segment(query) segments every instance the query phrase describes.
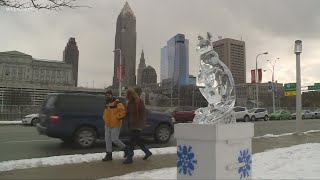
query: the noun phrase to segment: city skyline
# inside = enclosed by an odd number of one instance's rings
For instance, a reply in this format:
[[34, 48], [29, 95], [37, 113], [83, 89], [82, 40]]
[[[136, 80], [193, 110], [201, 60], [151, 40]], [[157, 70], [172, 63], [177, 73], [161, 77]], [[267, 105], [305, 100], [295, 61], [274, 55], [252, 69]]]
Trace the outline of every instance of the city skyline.
[[[250, 70], [255, 68], [255, 58], [258, 53], [268, 51], [270, 55], [259, 58], [259, 68], [267, 69], [271, 68], [266, 59], [274, 60], [279, 57], [276, 67], [275, 79], [279, 82], [295, 82], [295, 57], [293, 50], [295, 40], [300, 38], [303, 42], [303, 51], [301, 59], [302, 67], [302, 85], [312, 84], [318, 81], [317, 78], [320, 74], [316, 68], [319, 64], [317, 60], [320, 56], [317, 50], [320, 46], [317, 41], [319, 37], [317, 32], [319, 28], [316, 17], [320, 14], [314, 9], [320, 2], [314, 1], [303, 2], [297, 1], [290, 1], [291, 7], [286, 7], [289, 1], [278, 2], [276, 7], [273, 1], [262, 2], [248, 1], [239, 2], [223, 1], [204, 1], [200, 4], [195, 1], [191, 1], [184, 5], [184, 10], [179, 10], [180, 5], [185, 2], [177, 0], [168, 7], [166, 1], [128, 1], [138, 20], [137, 25], [137, 52], [141, 52], [142, 48], [146, 53], [146, 59], [150, 59], [149, 65], [155, 68], [160, 73], [160, 54], [159, 50], [168, 39], [178, 33], [185, 34], [190, 44], [190, 75], [197, 75], [198, 69], [198, 54], [195, 49], [197, 41], [197, 35], [210, 31], [213, 35], [213, 41], [218, 40], [218, 36], [242, 40], [246, 42], [247, 59], [246, 82], [250, 81]], [[81, 51], [79, 58], [79, 86], [85, 86], [86, 82], [95, 81], [95, 87], [103, 87], [112, 85], [114, 38], [117, 17], [126, 1], [114, 1], [96, 2], [96, 4], [87, 4], [93, 8], [84, 8], [54, 12], [48, 11], [24, 12], [11, 12], [0, 9], [3, 14], [0, 18], [5, 25], [0, 30], [1, 37], [3, 42], [0, 46], [0, 51], [10, 51], [15, 50], [41, 58], [56, 59], [61, 59], [61, 52], [64, 48], [65, 39], [74, 36]], [[263, 76], [263, 82], [271, 80], [271, 73], [267, 71]], [[150, 15], [156, 17], [150, 22]], [[204, 16], [210, 17], [208, 21]], [[215, 7], [215, 11], [209, 10]], [[195, 12], [191, 16], [190, 11]], [[301, 25], [296, 24], [301, 21]]]

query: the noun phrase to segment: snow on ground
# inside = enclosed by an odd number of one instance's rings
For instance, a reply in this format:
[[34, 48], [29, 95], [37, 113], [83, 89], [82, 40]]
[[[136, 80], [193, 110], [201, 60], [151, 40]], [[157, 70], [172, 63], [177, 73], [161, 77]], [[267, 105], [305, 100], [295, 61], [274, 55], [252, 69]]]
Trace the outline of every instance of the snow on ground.
[[[19, 169], [25, 169], [39, 167], [52, 166], [56, 165], [71, 164], [87, 162], [100, 161], [105, 155], [105, 153], [96, 153], [92, 154], [82, 154], [70, 155], [56, 156], [41, 158], [28, 159], [18, 160], [6, 161], [0, 162], [0, 172], [7, 171], [9, 171]], [[169, 147], [165, 148], [155, 148], [150, 150], [154, 155], [173, 154], [177, 153], [176, 152], [176, 147]], [[123, 152], [116, 152], [114, 153], [113, 154], [113, 159], [123, 159]], [[143, 157], [144, 153], [140, 150], [135, 150], [135, 157]]]
[[[275, 149], [253, 155], [253, 170], [252, 179], [319, 179], [320, 175], [320, 144], [300, 144], [302, 145], [291, 146], [293, 147]], [[131, 173], [126, 175], [109, 178], [107, 179], [176, 179], [176, 175], [177, 171], [176, 168], [166, 168], [162, 169], [148, 171], [143, 171]]]
[[0, 121], [0, 125], [9, 125], [22, 124], [22, 121]]
[[[294, 135], [296, 133], [285, 133], [283, 134], [276, 135], [272, 134], [266, 134], [262, 136], [257, 136], [252, 138], [275, 138], [279, 137], [284, 136]], [[320, 132], [320, 130], [310, 130], [308, 131], [302, 133], [304, 134], [315, 133]]]

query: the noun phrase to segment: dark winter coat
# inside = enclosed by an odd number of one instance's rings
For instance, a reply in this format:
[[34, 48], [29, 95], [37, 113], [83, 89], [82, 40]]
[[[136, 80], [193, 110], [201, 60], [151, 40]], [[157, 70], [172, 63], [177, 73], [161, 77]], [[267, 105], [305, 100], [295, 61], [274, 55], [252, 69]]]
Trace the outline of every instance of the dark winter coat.
[[137, 93], [134, 89], [129, 89], [127, 92], [127, 97], [131, 94], [133, 98], [133, 100], [132, 101], [128, 101], [127, 106], [127, 113], [129, 120], [129, 128], [132, 129], [138, 129], [142, 130], [146, 125], [146, 109], [143, 101], [141, 100], [140, 99], [138, 93], [140, 94], [140, 92]]

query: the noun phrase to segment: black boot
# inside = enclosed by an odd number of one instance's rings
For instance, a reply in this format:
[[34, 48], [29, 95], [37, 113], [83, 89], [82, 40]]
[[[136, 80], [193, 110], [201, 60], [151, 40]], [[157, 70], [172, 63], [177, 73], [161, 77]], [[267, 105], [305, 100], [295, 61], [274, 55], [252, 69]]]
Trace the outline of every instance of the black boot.
[[149, 149], [144, 146], [140, 148], [142, 149], [141, 150], [145, 153], [145, 157], [144, 155], [143, 160], [147, 160], [152, 154]]
[[126, 146], [123, 150], [124, 154], [124, 158], [127, 158], [129, 149], [129, 146]]
[[134, 154], [133, 149], [128, 149], [127, 153], [128, 151], [127, 157], [125, 161], [123, 161], [123, 164], [132, 164], [133, 162], [133, 156]]
[[112, 153], [111, 152], [107, 152], [106, 156], [104, 156], [106, 157], [101, 160], [103, 161], [111, 161], [112, 159]]
[[132, 164], [133, 163], [133, 159], [129, 157], [127, 157], [127, 158], [124, 162], [123, 160], [123, 164]]

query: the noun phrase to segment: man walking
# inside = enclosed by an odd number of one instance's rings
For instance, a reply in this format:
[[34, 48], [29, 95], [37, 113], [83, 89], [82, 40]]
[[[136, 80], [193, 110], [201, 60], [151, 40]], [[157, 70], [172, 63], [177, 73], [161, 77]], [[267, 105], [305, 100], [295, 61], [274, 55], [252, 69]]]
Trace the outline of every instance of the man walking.
[[128, 151], [127, 158], [123, 163], [124, 164], [129, 164], [133, 162], [134, 150], [135, 146], [138, 145], [145, 154], [143, 160], [147, 160], [152, 154], [149, 150], [145, 145], [143, 139], [141, 138], [141, 134], [142, 130], [145, 126], [146, 122], [146, 112], [144, 103], [141, 99], [140, 101], [140, 96], [142, 91], [141, 88], [137, 88], [133, 89], [129, 89], [127, 92], [127, 97], [128, 101], [127, 106], [127, 113], [129, 120], [129, 128], [131, 132], [130, 133], [130, 147]]
[[122, 149], [126, 155], [129, 148], [119, 139], [120, 130], [122, 125], [122, 120], [125, 116], [126, 115], [126, 111], [123, 105], [118, 99], [114, 99], [113, 94], [111, 90], [110, 90], [106, 92], [106, 98], [107, 98], [105, 107], [103, 115], [103, 117], [105, 124], [105, 134], [106, 150], [106, 154], [105, 158], [102, 159], [102, 161], [111, 161], [112, 159], [112, 142]]

